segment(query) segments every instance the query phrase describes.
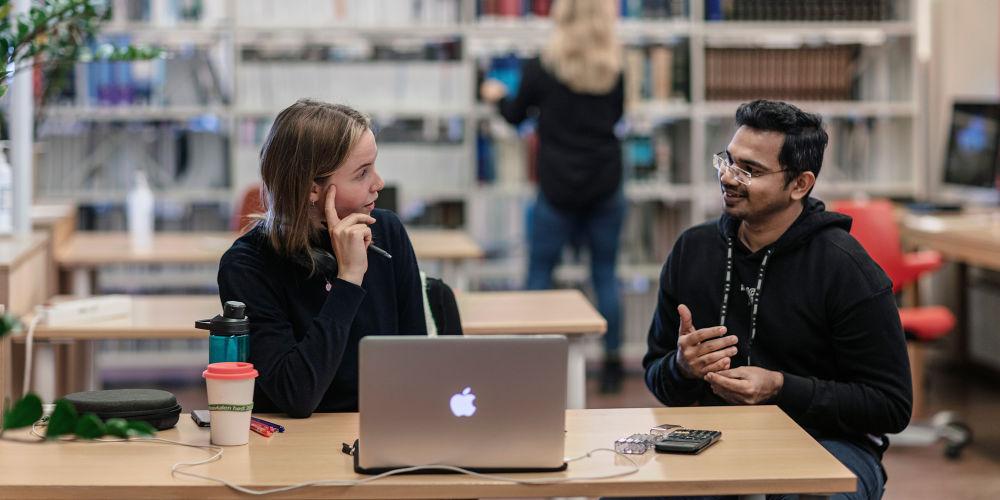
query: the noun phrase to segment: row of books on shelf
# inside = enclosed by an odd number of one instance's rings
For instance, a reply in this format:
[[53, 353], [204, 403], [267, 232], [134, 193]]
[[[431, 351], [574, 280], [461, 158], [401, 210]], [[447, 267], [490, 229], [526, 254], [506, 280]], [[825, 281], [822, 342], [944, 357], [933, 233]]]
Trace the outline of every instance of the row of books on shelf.
[[481, 19], [501, 18], [548, 17], [552, 4], [552, 0], [476, 0], [476, 18]]
[[[298, 0], [295, 10], [270, 0], [241, 0], [235, 12], [237, 26], [269, 27], [284, 26], [387, 26], [394, 27], [414, 25], [446, 26], [461, 23], [463, 19], [461, 0], [410, 0], [403, 2], [396, 0]], [[896, 0], [704, 0], [705, 19], [712, 21], [794, 20], [815, 21], [882, 21], [902, 18], [906, 11], [898, 8]], [[169, 26], [181, 23], [221, 24], [226, 18], [224, 2], [219, 0], [112, 0], [113, 22], [146, 22], [156, 26]], [[544, 18], [550, 15], [553, 0], [475, 0], [473, 16], [477, 19]], [[690, 12], [690, 0], [617, 0], [618, 13], [623, 18], [646, 19], [686, 18]]]
[[855, 63], [860, 49], [855, 45], [833, 45], [792, 49], [706, 48], [705, 93], [707, 100], [738, 100], [764, 98], [795, 100], [850, 100], [855, 98]]
[[35, 182], [38, 195], [73, 196], [94, 193], [127, 192], [137, 169], [145, 172], [154, 190], [211, 190], [228, 186], [228, 135], [218, 131], [196, 130], [174, 123], [144, 123], [125, 126], [102, 124], [86, 128], [70, 127], [48, 127], [40, 132], [39, 136], [43, 149], [36, 168]]
[[246, 62], [284, 62], [307, 61], [317, 62], [402, 61], [459, 61], [462, 57], [462, 37], [447, 35], [428, 39], [359, 39], [344, 41], [337, 43], [310, 43], [287, 45], [275, 44], [271, 45], [257, 43], [241, 47], [241, 61]]
[[[504, 18], [543, 18], [549, 16], [553, 1], [549, 0], [477, 0], [475, 16], [479, 19]], [[688, 0], [618, 0], [617, 4], [619, 15], [624, 18], [658, 19], [683, 17], [688, 15]]]
[[[233, 207], [227, 199], [214, 201], [182, 202], [171, 200], [157, 200], [154, 209], [156, 231], [228, 231]], [[78, 229], [90, 231], [127, 231], [126, 215], [127, 209], [124, 202], [98, 201], [78, 204]]]
[[[229, 101], [229, 93], [215, 62], [206, 50], [190, 49], [169, 58], [130, 62], [115, 62], [105, 61], [75, 64], [67, 78], [68, 84], [56, 79], [47, 80], [39, 68], [35, 92], [38, 96], [51, 85], [61, 86], [61, 90], [50, 97], [50, 104], [87, 108], [125, 106], [178, 107], [227, 105]], [[118, 39], [114, 44], [128, 44], [127, 39]]]
[[237, 26], [261, 26], [266, 27], [303, 26], [395, 27], [415, 25], [441, 26], [457, 24], [461, 19], [461, 0], [408, 0], [404, 2], [397, 0], [297, 0], [292, 8], [288, 4], [271, 0], [239, 0], [235, 15]]
[[225, 19], [225, 2], [218, 0], [112, 0], [110, 4], [111, 8], [111, 23], [148, 23], [159, 26], [169, 26], [179, 24], [201, 23], [205, 24], [218, 23]]
[[673, 45], [628, 46], [625, 50], [623, 70], [624, 74], [626, 107], [631, 107], [643, 101], [652, 100], [664, 101], [673, 99], [688, 100], [689, 76], [687, 44], [681, 43]]
[[414, 109], [428, 111], [465, 109], [471, 100], [468, 69], [460, 63], [408, 62], [403, 64], [386, 61], [359, 63], [287, 62], [246, 62], [239, 67], [237, 78], [241, 82], [237, 105], [243, 110], [280, 110], [304, 96], [353, 105], [364, 111], [391, 110], [403, 112]]
[[893, 0], [705, 0], [705, 19], [712, 21], [788, 21], [792, 20], [813, 21], [883, 21], [900, 18], [900, 13], [896, 11]]

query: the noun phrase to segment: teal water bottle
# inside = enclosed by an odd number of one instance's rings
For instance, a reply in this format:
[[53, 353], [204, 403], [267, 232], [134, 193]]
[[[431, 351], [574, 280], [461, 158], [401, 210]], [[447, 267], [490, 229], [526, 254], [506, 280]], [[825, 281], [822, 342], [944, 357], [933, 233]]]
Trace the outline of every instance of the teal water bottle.
[[226, 362], [248, 362], [249, 346], [249, 334], [248, 319], [245, 315], [245, 303], [234, 301], [227, 301], [224, 305], [223, 315], [216, 315], [213, 319], [199, 320], [195, 322], [195, 328], [209, 330], [209, 363]]

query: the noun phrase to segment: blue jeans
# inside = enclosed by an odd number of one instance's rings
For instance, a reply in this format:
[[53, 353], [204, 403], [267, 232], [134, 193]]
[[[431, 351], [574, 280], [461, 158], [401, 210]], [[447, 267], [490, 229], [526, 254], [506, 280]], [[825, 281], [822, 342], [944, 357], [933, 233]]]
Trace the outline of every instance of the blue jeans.
[[[850, 470], [858, 479], [856, 492], [835, 494], [829, 497], [834, 500], [874, 500], [881, 499], [884, 491], [885, 482], [881, 463], [872, 453], [853, 444], [842, 440], [826, 439], [818, 442]], [[674, 500], [722, 500], [737, 499], [737, 496], [693, 496], [689, 497], [659, 497]], [[799, 494], [772, 494], [766, 496], [767, 500], [799, 500]]]
[[532, 290], [552, 289], [552, 274], [560, 259], [564, 246], [570, 241], [584, 241], [590, 252], [591, 277], [597, 297], [597, 308], [607, 321], [607, 331], [604, 337], [605, 353], [616, 355], [620, 345], [621, 312], [620, 293], [615, 270], [619, 247], [619, 238], [625, 215], [626, 205], [623, 192], [619, 190], [616, 194], [594, 206], [579, 212], [563, 211], [551, 205], [540, 191], [536, 203], [529, 213], [529, 262], [526, 288]]

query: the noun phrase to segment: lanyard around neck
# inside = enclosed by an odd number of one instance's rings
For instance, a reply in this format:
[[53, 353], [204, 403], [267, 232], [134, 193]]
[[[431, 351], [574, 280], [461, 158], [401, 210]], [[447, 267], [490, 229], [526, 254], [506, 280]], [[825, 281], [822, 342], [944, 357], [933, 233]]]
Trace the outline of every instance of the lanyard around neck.
[[[757, 277], [756, 290], [752, 295], [750, 303], [751, 312], [750, 315], [751, 323], [747, 354], [747, 364], [749, 367], [751, 360], [751, 351], [756, 333], [759, 300], [763, 285], [764, 276], [768, 262], [774, 250], [774, 245], [766, 251], [766, 252], [759, 268]], [[731, 237], [726, 236], [727, 247], [727, 251], [724, 288], [721, 309], [720, 320], [720, 326], [725, 326], [728, 307], [728, 301], [732, 286], [733, 264], [734, 266], [733, 249], [734, 245]]]

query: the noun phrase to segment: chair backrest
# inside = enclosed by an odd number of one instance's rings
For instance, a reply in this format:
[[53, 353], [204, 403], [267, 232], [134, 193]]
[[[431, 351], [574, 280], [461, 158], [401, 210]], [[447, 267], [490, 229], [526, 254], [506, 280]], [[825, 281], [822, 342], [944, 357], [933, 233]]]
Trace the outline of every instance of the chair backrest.
[[893, 205], [890, 201], [880, 199], [867, 201], [835, 201], [830, 204], [831, 210], [852, 217], [853, 221], [850, 233], [855, 237], [873, 259], [886, 273], [893, 283], [894, 292], [898, 292], [907, 284], [902, 282], [904, 263], [898, 226], [895, 218]]
[[452, 289], [440, 279], [427, 276], [425, 292], [438, 335], [463, 335], [461, 321], [456, 299]]
[[262, 185], [258, 182], [246, 188], [242, 196], [230, 222], [230, 230], [242, 233], [249, 228], [253, 221], [250, 217], [252, 214], [263, 213], [265, 209], [263, 198]]

